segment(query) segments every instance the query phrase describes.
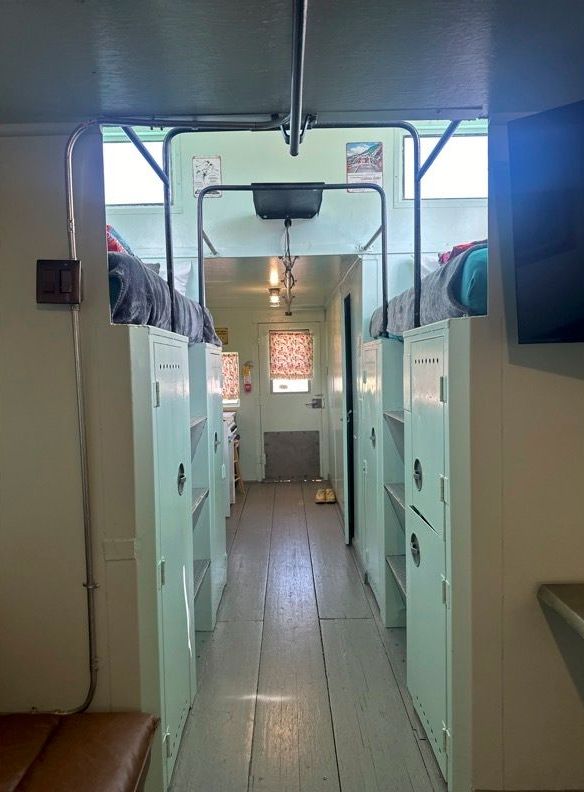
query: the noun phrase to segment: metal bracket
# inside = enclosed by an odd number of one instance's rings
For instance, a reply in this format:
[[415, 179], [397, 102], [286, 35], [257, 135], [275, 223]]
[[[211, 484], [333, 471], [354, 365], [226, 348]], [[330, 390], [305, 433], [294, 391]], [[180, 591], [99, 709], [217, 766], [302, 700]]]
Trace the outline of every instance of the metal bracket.
[[441, 376], [439, 384], [440, 392], [440, 403], [446, 403], [448, 399], [447, 382], [447, 376]]
[[442, 595], [442, 600], [444, 605], [450, 610], [450, 584], [444, 575], [441, 575]]
[[440, 477], [440, 500], [445, 503], [445, 504], [449, 502], [449, 495], [448, 486], [449, 482], [448, 477], [441, 474]]
[[[303, 142], [305, 134], [308, 129], [312, 129], [314, 124], [317, 122], [317, 116], [313, 114], [307, 114], [304, 118], [303, 124], [302, 125], [299, 139], [299, 143]], [[280, 128], [285, 142], [288, 146], [290, 143], [290, 135], [286, 128], [285, 124], [282, 124]]]
[[170, 732], [166, 731], [163, 737], [163, 742], [165, 745], [166, 752], [166, 756], [167, 758], [171, 758], [172, 754], [170, 742]]
[[451, 738], [451, 734], [445, 722], [442, 722], [442, 745], [444, 753], [447, 755], [449, 754], [449, 750]]

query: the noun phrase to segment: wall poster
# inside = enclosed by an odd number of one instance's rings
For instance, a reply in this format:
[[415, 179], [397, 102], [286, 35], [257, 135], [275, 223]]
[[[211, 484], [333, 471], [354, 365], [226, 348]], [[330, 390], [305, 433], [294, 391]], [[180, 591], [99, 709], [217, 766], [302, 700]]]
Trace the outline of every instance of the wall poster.
[[[346, 180], [348, 184], [356, 184], [360, 182], [368, 182], [383, 186], [383, 142], [352, 142], [346, 144]], [[348, 189], [349, 192], [367, 192], [358, 188]]]
[[[200, 191], [205, 187], [216, 184], [221, 184], [222, 179], [221, 170], [221, 156], [194, 156], [192, 161], [193, 163], [193, 176], [194, 194], [196, 198]], [[221, 191], [214, 191], [207, 193], [207, 197], [221, 197]]]

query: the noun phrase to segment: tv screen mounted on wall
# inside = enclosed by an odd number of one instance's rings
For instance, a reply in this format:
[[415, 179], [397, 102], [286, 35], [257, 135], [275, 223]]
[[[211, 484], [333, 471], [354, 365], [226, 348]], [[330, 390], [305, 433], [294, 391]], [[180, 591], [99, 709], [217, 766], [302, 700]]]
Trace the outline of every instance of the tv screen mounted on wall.
[[509, 124], [509, 148], [517, 319], [519, 343], [584, 342], [584, 101], [571, 105], [516, 120]]

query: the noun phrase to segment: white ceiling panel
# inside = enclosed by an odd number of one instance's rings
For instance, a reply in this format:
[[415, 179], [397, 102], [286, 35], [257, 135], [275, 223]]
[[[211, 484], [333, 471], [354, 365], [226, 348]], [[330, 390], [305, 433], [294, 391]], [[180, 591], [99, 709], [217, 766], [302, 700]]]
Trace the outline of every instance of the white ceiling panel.
[[[269, 307], [268, 287], [276, 285], [283, 274], [283, 268], [277, 257], [271, 258], [248, 258], [207, 258], [205, 262], [207, 302], [211, 310], [222, 307], [257, 308], [264, 309]], [[355, 260], [355, 256], [310, 256], [297, 258], [293, 271], [297, 283], [294, 289], [295, 298], [293, 308], [319, 308], [325, 306], [334, 288]]]

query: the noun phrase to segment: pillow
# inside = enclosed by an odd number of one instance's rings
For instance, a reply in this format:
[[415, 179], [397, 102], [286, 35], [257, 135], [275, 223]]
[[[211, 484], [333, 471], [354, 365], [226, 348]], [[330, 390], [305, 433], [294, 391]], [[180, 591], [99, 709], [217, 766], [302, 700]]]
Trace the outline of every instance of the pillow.
[[459, 302], [468, 307], [470, 313], [477, 315], [483, 315], [487, 313], [488, 282], [487, 268], [488, 256], [488, 247], [482, 247], [469, 253], [464, 261], [459, 286]]
[[122, 236], [110, 225], [106, 223], [106, 228], [107, 252], [127, 253], [133, 256], [133, 252], [130, 246]]

